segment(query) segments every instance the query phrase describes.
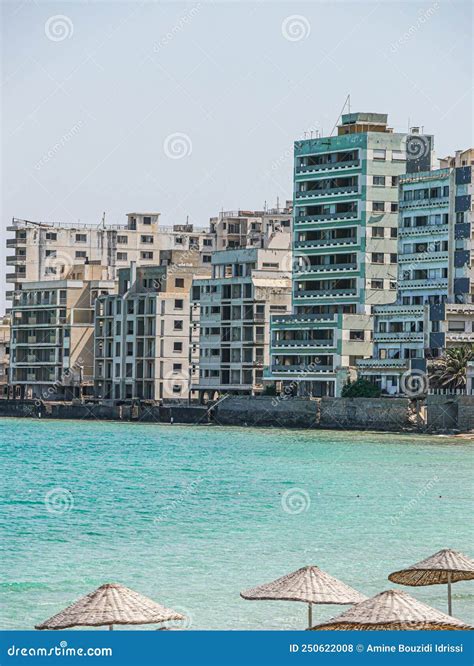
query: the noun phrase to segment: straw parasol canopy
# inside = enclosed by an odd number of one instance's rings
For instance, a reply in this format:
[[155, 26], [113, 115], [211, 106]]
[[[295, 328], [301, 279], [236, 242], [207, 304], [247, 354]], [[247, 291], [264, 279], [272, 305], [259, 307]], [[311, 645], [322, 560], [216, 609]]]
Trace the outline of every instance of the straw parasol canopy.
[[467, 630], [473, 628], [460, 620], [454, 618], [415, 599], [403, 591], [395, 590], [389, 590], [380, 593], [355, 605], [340, 615], [326, 622], [315, 625], [311, 630]]
[[451, 592], [451, 584], [463, 580], [469, 580], [474, 579], [474, 561], [463, 554], [457, 551], [450, 549], [442, 549], [433, 555], [421, 561], [402, 570], [391, 573], [388, 577], [389, 580], [395, 583], [412, 586], [425, 586], [439, 584], [448, 584], [448, 612], [451, 616], [452, 609]]
[[114, 624], [125, 625], [151, 624], [174, 620], [181, 620], [185, 619], [183, 615], [165, 607], [138, 593], [120, 584], [114, 583], [107, 583], [75, 602], [59, 613], [34, 628], [41, 630], [47, 629], [52, 630], [66, 629], [76, 626], [101, 626], [108, 625], [111, 630]]
[[367, 598], [354, 589], [323, 571], [318, 566], [306, 566], [273, 581], [240, 593], [241, 597], [247, 600], [274, 600], [307, 602], [308, 606], [308, 614], [309, 626], [312, 626], [312, 604], [336, 604], [341, 605], [358, 603]]

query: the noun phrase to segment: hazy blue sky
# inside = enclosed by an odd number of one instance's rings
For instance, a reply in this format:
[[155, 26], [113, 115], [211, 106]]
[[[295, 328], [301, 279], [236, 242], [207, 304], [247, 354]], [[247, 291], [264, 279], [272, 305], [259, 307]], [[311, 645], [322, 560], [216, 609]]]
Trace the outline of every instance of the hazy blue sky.
[[[390, 125], [403, 132], [410, 122], [433, 134], [439, 156], [472, 145], [472, 7], [470, 2], [202, 2], [3, 2], [2, 42], [3, 76], [3, 173], [2, 220], [5, 225], [13, 216], [34, 220], [99, 223], [104, 210], [109, 223], [124, 221], [127, 211], [160, 211], [162, 224], [182, 223], [188, 214], [191, 221], [202, 227], [219, 209], [257, 208], [291, 197], [292, 142], [310, 127], [329, 133], [349, 92], [353, 110], [388, 112]], [[2, 276], [5, 252], [2, 242]]]

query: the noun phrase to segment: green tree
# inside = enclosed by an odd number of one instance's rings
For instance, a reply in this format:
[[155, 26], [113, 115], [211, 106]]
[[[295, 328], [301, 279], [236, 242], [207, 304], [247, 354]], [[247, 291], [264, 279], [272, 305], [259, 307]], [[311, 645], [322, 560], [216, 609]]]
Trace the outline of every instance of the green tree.
[[360, 378], [353, 382], [349, 381], [343, 388], [341, 393], [342, 397], [379, 397], [381, 393], [380, 389], [372, 383], [364, 379]]
[[445, 352], [443, 356], [433, 362], [431, 369], [431, 375], [432, 385], [436, 388], [461, 389], [466, 386], [466, 373], [467, 363], [474, 360], [474, 345], [467, 345], [462, 347], [449, 348]]

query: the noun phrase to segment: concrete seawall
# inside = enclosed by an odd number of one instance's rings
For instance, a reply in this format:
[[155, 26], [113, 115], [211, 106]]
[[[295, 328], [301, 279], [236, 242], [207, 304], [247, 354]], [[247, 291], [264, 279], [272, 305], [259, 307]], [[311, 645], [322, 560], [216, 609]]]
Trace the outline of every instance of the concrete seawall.
[[474, 429], [474, 395], [428, 395], [425, 401], [406, 398], [324, 398], [318, 399], [236, 396], [229, 396], [214, 406], [192, 405], [183, 404], [155, 406], [142, 405], [138, 407], [109, 405], [62, 403], [40, 403], [33, 401], [0, 400], [0, 417], [18, 417], [89, 420], [119, 420], [150, 423], [203, 424], [213, 423], [217, 425], [251, 427], [281, 428], [362, 430], [430, 432], [451, 431], [469, 432]]

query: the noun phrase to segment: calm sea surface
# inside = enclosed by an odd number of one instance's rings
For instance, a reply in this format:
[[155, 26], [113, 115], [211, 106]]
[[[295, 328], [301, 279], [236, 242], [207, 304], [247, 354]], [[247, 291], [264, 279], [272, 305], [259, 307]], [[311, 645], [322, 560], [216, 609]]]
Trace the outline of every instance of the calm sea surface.
[[[119, 581], [190, 617], [192, 629], [293, 629], [305, 627], [306, 607], [301, 603], [243, 601], [239, 591], [271, 580], [307, 564], [316, 564], [367, 595], [393, 587], [386, 575], [449, 546], [474, 556], [473, 527], [473, 444], [459, 439], [390, 434], [318, 431], [293, 431], [72, 421], [39, 421], [31, 419], [0, 419], [2, 478], [0, 628], [29, 629], [104, 582]], [[474, 623], [474, 582], [463, 582], [453, 586], [453, 615]], [[403, 589], [435, 607], [446, 610], [445, 586]], [[331, 617], [348, 607], [320, 606], [314, 609], [314, 619]]]

